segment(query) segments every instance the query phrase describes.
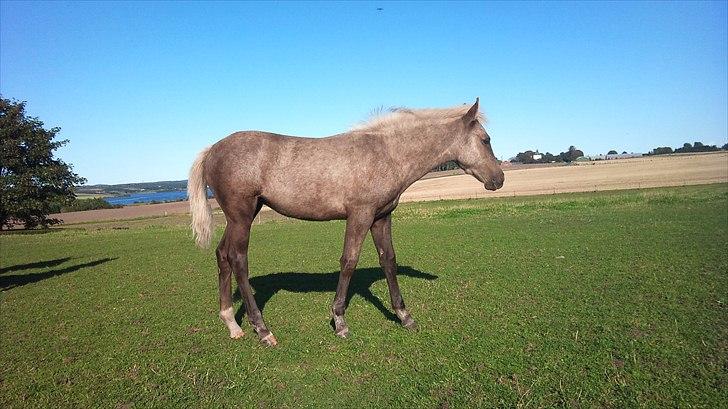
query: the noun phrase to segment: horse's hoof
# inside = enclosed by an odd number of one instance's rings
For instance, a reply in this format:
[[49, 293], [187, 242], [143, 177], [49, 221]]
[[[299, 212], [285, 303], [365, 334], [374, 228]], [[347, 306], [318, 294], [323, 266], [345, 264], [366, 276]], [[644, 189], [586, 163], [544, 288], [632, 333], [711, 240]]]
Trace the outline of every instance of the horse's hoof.
[[238, 339], [244, 336], [246, 334], [240, 329], [236, 329], [238, 330], [232, 330], [230, 333], [230, 338], [233, 339]]
[[273, 347], [277, 345], [278, 344], [277, 340], [273, 334], [269, 332], [269, 334], [261, 339], [261, 343], [265, 344], [266, 346]]
[[342, 338], [346, 338], [349, 334], [349, 330], [348, 327], [344, 327], [336, 332], [335, 334], [340, 337]]
[[415, 331], [419, 328], [418, 327], [415, 321], [410, 317], [407, 317], [409, 318], [402, 323], [402, 324], [404, 328], [411, 331]]

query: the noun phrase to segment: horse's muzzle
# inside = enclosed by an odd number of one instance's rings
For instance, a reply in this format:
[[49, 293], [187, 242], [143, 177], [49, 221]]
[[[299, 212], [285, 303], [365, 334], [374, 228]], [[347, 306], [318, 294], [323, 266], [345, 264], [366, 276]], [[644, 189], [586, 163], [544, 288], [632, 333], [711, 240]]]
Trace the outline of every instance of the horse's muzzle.
[[486, 190], [494, 191], [499, 189], [503, 186], [504, 182], [504, 177], [501, 173], [500, 177], [492, 178], [483, 183]]

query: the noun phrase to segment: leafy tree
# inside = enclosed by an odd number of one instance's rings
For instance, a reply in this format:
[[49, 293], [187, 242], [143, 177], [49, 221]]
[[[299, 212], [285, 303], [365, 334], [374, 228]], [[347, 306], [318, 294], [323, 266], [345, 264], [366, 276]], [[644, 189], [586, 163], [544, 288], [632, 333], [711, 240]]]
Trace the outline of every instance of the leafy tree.
[[22, 223], [27, 229], [39, 226], [47, 227], [61, 221], [47, 217], [54, 207], [72, 202], [75, 197], [73, 189], [74, 184], [84, 183], [85, 179], [72, 172], [71, 166], [53, 157], [53, 151], [66, 144], [68, 140], [54, 141], [55, 136], [60, 132], [60, 128], [43, 129], [43, 123], [37, 118], [25, 115], [25, 102], [12, 101], [0, 97], [0, 229]]
[[728, 143], [724, 144], [721, 148], [723, 150], [728, 150]]
[[669, 154], [673, 153], [673, 149], [670, 147], [659, 147], [654, 149], [648, 154], [650, 155], [654, 155]]
[[706, 152], [717, 151], [721, 149], [714, 145], [706, 145], [698, 141], [691, 145], [690, 143], [684, 143], [682, 147], [674, 150], [675, 153], [681, 153], [702, 152]]
[[537, 153], [528, 149], [527, 151], [518, 153], [516, 156], [517, 161], [521, 163], [527, 164], [528, 163], [534, 163], [533, 155]]
[[606, 154], [609, 155], [616, 155], [619, 153], [615, 150], [611, 150]]
[[623, 151], [622, 154], [629, 154], [625, 151]]
[[567, 162], [571, 162], [575, 160], [579, 157], [585, 155], [582, 151], [578, 149], [574, 146], [570, 146], [567, 152], [561, 152], [559, 155], [562, 161]]

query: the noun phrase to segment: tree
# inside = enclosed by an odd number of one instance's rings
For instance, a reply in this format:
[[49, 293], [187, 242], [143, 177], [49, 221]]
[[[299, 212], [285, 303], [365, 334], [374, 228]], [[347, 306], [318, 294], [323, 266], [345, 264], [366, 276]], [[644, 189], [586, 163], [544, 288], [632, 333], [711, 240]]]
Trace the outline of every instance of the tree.
[[530, 163], [534, 163], [534, 161], [533, 157], [536, 152], [530, 151], [532, 150], [526, 150], [528, 151], [518, 153], [516, 156], [517, 161], [521, 163], [527, 164]]
[[616, 155], [619, 153], [615, 150], [611, 150], [606, 154], [609, 155]]
[[673, 149], [670, 147], [659, 147], [654, 149], [648, 154], [650, 155], [654, 155], [669, 154], [673, 153]]
[[580, 150], [579, 150], [574, 146], [570, 146], [567, 152], [561, 152], [559, 155], [559, 159], [560, 157], [562, 161], [567, 162], [571, 162], [575, 160], [579, 157], [584, 156], [584, 153]]
[[47, 218], [53, 208], [59, 204], [67, 206], [75, 197], [73, 189], [74, 185], [85, 183], [85, 179], [72, 172], [71, 166], [53, 157], [53, 151], [66, 144], [68, 140], [54, 141], [55, 136], [60, 132], [60, 128], [43, 129], [43, 123], [37, 118], [25, 115], [25, 102], [13, 101], [0, 97], [0, 229], [23, 223], [25, 228], [44, 227], [59, 223], [58, 219]]

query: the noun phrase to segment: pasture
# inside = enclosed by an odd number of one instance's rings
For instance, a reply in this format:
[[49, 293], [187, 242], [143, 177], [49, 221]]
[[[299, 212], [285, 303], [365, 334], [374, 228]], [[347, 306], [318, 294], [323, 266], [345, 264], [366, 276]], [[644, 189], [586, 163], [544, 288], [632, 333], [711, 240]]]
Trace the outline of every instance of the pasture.
[[[701, 186], [402, 204], [394, 213], [393, 228], [403, 296], [420, 329], [413, 333], [402, 328], [390, 310], [386, 284], [369, 237], [350, 287], [351, 299], [346, 315], [351, 334], [347, 340], [335, 337], [329, 323], [345, 223], [271, 220], [253, 227], [250, 249], [251, 282], [268, 325], [281, 343], [274, 349], [260, 345], [246, 320], [243, 339], [231, 340], [217, 316], [217, 278], [214, 252], [195, 249], [185, 215], [103, 224], [80, 224], [36, 234], [0, 234], [0, 333], [0, 406], [5, 407], [334, 407], [450, 407], [495, 406], [720, 407], [728, 400], [728, 184]], [[238, 297], [234, 305], [240, 321], [242, 303]]]

